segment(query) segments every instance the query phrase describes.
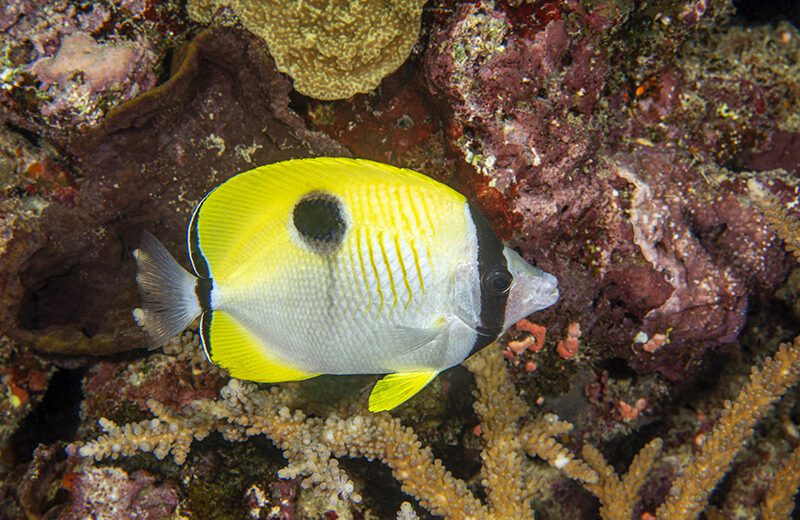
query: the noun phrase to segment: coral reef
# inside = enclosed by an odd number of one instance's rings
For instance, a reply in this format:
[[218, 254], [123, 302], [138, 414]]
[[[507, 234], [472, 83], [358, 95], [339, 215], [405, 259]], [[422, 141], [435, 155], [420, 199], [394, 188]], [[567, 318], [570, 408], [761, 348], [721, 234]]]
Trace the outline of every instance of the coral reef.
[[394, 71], [406, 60], [418, 38], [423, 0], [328, 2], [324, 1], [296, 2], [237, 0], [189, 0], [188, 11], [191, 17], [202, 23], [210, 23], [216, 11], [224, 7], [230, 7], [247, 30], [265, 40], [278, 69], [291, 77], [297, 91], [317, 99], [342, 99], [374, 89], [385, 76]]
[[[100, 354], [140, 347], [144, 338], [129, 316], [138, 298], [134, 278], [135, 265], [130, 253], [136, 246], [142, 227], [157, 233], [169, 245], [181, 244], [186, 219], [197, 201], [218, 182], [252, 165], [318, 154], [340, 154], [344, 151], [326, 136], [306, 129], [300, 119], [287, 109], [289, 84], [277, 74], [270, 58], [252, 38], [224, 29], [201, 34], [184, 50], [169, 81], [113, 111], [99, 128], [71, 140], [68, 150], [73, 159], [73, 170], [80, 181], [72, 203], [42, 200], [37, 195], [3, 200], [3, 247], [0, 253], [0, 283], [4, 312], [0, 319], [2, 330], [17, 341], [47, 352]], [[39, 177], [56, 176], [51, 170]]]
[[[28, 68], [43, 89], [57, 89], [60, 93], [49, 96], [52, 100], [40, 107], [41, 114], [46, 117], [56, 116], [60, 119], [65, 119], [73, 114], [62, 115], [62, 111], [68, 113], [75, 107], [87, 105], [86, 112], [81, 118], [84, 124], [94, 124], [104, 115], [97, 103], [89, 108], [84, 100], [100, 92], [120, 91], [122, 100], [131, 99], [140, 93], [155, 86], [155, 78], [152, 71], [155, 60], [153, 56], [146, 51], [137, 49], [135, 43], [129, 42], [99, 44], [88, 33], [79, 32], [63, 36], [58, 52], [54, 56], [39, 59]], [[133, 76], [137, 68], [150, 71], [149, 77], [142, 81], [134, 82], [126, 88], [125, 82]]]
[[62, 511], [60, 518], [121, 518], [126, 517], [153, 520], [172, 518], [177, 518], [178, 497], [174, 484], [155, 482], [155, 478], [142, 471], [138, 471], [130, 475], [120, 468], [106, 466], [101, 468], [88, 468], [77, 476], [71, 486], [71, 491], [73, 498], [70, 508]]
[[54, 369], [43, 362], [29, 352], [22, 351], [7, 338], [0, 338], [0, 451], [17, 429], [20, 423], [41, 401], [47, 388]]
[[[728, 84], [691, 78], [681, 82], [678, 72], [661, 71], [661, 81], [635, 88], [634, 106], [620, 104], [627, 95], [625, 83], [655, 64], [612, 63], [608, 35], [622, 36], [620, 22], [632, 14], [613, 2], [590, 13], [578, 5], [540, 7], [535, 24], [519, 25], [520, 9], [496, 1], [455, 5], [453, 15], [435, 31], [425, 57], [426, 74], [434, 91], [452, 111], [447, 123], [450, 145], [472, 168], [464, 169], [462, 183], [473, 192], [497, 225], [530, 260], [562, 274], [564, 289], [556, 323], [550, 319], [549, 328], [565, 331], [570, 322], [577, 322], [598, 349], [612, 351], [642, 372], [656, 370], [673, 379], [687, 375], [708, 349], [734, 340], [744, 325], [748, 301], [756, 289], [774, 289], [787, 273], [786, 261], [750, 206], [742, 199], [747, 179], [720, 165], [732, 163], [732, 156], [720, 156], [722, 143], [701, 142], [704, 135], [727, 136], [717, 124], [725, 99], [717, 89]], [[732, 97], [738, 75], [764, 78], [760, 88], [777, 96], [794, 88], [791, 80], [754, 61], [726, 77]], [[792, 109], [770, 105], [763, 119], [786, 120]], [[738, 112], [730, 116], [740, 132], [754, 120]], [[791, 63], [796, 53], [793, 42], [778, 51], [784, 63]], [[708, 73], [692, 56], [683, 65], [695, 74]], [[648, 341], [659, 334], [666, 338], [657, 352]], [[754, 47], [763, 36], [738, 35]], [[754, 138], [724, 145], [738, 151]], [[785, 178], [787, 194], [796, 189], [798, 181]], [[753, 106], [739, 90], [737, 106]], [[696, 110], [700, 99], [706, 100], [707, 111]], [[777, 31], [789, 34], [796, 30], [784, 25]], [[674, 39], [655, 40], [663, 45], [675, 45]], [[771, 134], [755, 126], [764, 139]], [[709, 156], [720, 163], [700, 160]], [[721, 60], [730, 69], [734, 62]], [[709, 9], [704, 20], [717, 10]]]
[[[800, 36], [797, 16], [780, 17], [766, 4], [756, 18], [752, 3], [723, 0], [532, 0], [360, 2], [293, 2], [105, 0], [11, 0], [0, 7], [0, 438], [0, 517], [5, 518], [404, 518], [790, 518], [797, 494], [800, 340], [800, 121]], [[184, 228], [192, 208], [209, 188], [252, 165], [315, 155], [353, 155], [418, 169], [462, 191], [486, 213], [497, 232], [530, 261], [559, 276], [562, 298], [557, 307], [518, 323], [496, 345], [443, 374], [411, 402], [385, 415], [365, 411], [370, 376], [332, 377], [270, 387], [233, 380], [208, 362], [191, 330], [154, 353], [129, 315], [138, 302], [131, 254], [143, 228], [155, 233], [186, 265]]]
[[156, 85], [158, 64], [164, 56], [169, 36], [156, 30], [156, 23], [149, 18], [146, 2], [136, 1], [72, 2], [57, 0], [38, 2], [14, 0], [5, 3], [0, 18], [0, 48], [4, 49], [2, 64], [3, 88], [0, 92], [4, 119], [63, 143], [73, 131], [98, 125], [110, 109], [132, 99]]
[[[99, 422], [105, 434], [82, 446], [70, 445], [68, 452], [99, 460], [151, 451], [159, 460], [171, 454], [176, 464], [184, 463], [193, 441], [205, 439], [212, 431], [219, 431], [227, 441], [241, 441], [253, 435], [266, 435], [279, 447], [290, 464], [278, 473], [283, 478], [304, 477], [302, 487], [314, 487], [332, 502], [343, 500], [362, 501], [361, 495], [333, 457], [360, 457], [378, 459], [390, 467], [395, 478], [402, 482], [402, 489], [432, 513], [449, 518], [532, 518], [531, 502], [542, 482], [524, 466], [524, 453], [540, 457], [597, 496], [601, 501], [600, 515], [605, 519], [632, 518], [638, 495], [663, 448], [661, 438], [650, 441], [636, 456], [622, 479], [598, 450], [588, 443], [583, 448], [584, 463], [554, 438], [571, 430], [573, 425], [548, 418], [521, 425], [520, 420], [529, 410], [515, 394], [499, 350], [493, 347], [473, 356], [465, 365], [475, 374], [477, 386], [475, 409], [480, 423], [483, 445], [481, 479], [488, 503], [484, 505], [432, 455], [430, 448], [421, 446], [414, 431], [386, 413], [372, 414], [352, 407], [344, 416], [310, 417], [292, 406], [296, 399], [294, 388], [288, 385], [259, 391], [255, 385], [232, 379], [221, 391], [219, 400], [202, 399], [193, 401], [178, 414], [153, 399], [147, 403], [155, 417], [121, 427], [103, 417]], [[750, 380], [734, 402], [726, 401], [724, 410], [699, 451], [675, 481], [664, 504], [656, 511], [656, 518], [696, 518], [705, 508], [709, 495], [752, 434], [754, 426], [789, 389], [800, 381], [800, 336], [791, 344], [785, 344], [759, 369], [753, 369]], [[769, 498], [763, 509], [785, 508], [786, 498]]]

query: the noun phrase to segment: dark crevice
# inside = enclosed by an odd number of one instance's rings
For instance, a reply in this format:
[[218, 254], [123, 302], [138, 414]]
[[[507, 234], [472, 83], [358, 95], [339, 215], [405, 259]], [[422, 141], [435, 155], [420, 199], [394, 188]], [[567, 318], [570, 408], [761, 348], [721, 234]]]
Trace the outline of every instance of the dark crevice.
[[34, 449], [41, 444], [50, 444], [60, 441], [69, 442], [75, 439], [80, 421], [79, 410], [83, 396], [81, 384], [85, 369], [59, 369], [54, 374], [51, 379], [47, 390], [40, 404], [26, 417], [10, 439], [8, 444], [14, 452], [16, 461], [27, 462], [32, 459]]
[[308, 127], [314, 125], [309, 125], [309, 121], [307, 117], [310, 107], [309, 98], [301, 94], [294, 90], [289, 92], [289, 109], [304, 118]]
[[70, 282], [74, 270], [70, 265], [58, 273], [54, 273], [42, 282], [38, 283], [36, 287], [27, 291], [20, 305], [18, 321], [21, 328], [28, 330], [39, 330], [54, 325], [70, 324], [74, 317], [75, 306], [65, 305], [63, 295], [67, 294], [66, 288]]
[[617, 357], [613, 357], [602, 360], [597, 363], [598, 367], [608, 372], [611, 379], [619, 380], [620, 379], [634, 379], [637, 375], [636, 371], [630, 367], [625, 359]]
[[745, 23], [752, 24], [775, 23], [779, 21], [786, 20], [791, 22], [796, 26], [800, 26], [800, 3], [796, 0], [734, 0], [733, 4], [740, 19]]
[[25, 139], [28, 143], [37, 148], [41, 146], [41, 142], [42, 138], [38, 135], [31, 131], [8, 122], [6, 122], [5, 127], [12, 132], [20, 136]]

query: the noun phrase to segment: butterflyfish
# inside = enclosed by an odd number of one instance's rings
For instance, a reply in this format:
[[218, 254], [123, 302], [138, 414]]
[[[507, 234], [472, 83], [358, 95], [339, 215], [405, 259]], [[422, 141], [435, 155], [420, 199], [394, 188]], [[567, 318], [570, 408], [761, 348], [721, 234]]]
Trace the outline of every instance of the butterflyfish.
[[323, 374], [389, 374], [375, 384], [369, 398], [370, 411], [391, 410], [417, 393], [439, 374], [496, 340], [516, 321], [555, 303], [559, 295], [556, 277], [533, 266], [500, 242], [484, 216], [458, 192], [418, 172], [367, 160], [327, 157], [279, 162], [240, 173], [213, 189], [197, 206], [188, 225], [187, 238], [192, 274], [183, 268], [155, 237], [145, 232], [139, 249], [135, 251], [142, 305], [133, 316], [152, 338], [154, 347], [161, 346], [199, 317], [202, 345], [209, 360], [239, 379], [269, 383], [308, 379]]

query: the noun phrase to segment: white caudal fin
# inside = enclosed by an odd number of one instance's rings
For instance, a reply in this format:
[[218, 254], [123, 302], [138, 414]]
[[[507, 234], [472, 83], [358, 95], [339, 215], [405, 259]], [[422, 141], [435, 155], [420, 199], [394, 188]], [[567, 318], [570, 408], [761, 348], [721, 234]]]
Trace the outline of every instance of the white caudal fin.
[[140, 248], [133, 252], [137, 263], [137, 280], [142, 300], [142, 308], [138, 308], [133, 311], [134, 320], [152, 337], [150, 348], [157, 348], [164, 345], [169, 339], [183, 331], [201, 312], [195, 290], [197, 278], [185, 270], [162, 244], [149, 232], [143, 231]]

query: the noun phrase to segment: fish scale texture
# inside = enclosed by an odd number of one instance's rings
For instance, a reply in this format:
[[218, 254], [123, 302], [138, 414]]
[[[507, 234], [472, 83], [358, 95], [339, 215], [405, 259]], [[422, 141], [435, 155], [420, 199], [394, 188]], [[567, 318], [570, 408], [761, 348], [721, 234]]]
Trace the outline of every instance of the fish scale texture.
[[[465, 358], [473, 342], [463, 338], [456, 342], [446, 334], [437, 335], [447, 325], [446, 318], [453, 313], [453, 287], [459, 265], [476, 257], [474, 241], [468, 240], [469, 209], [463, 196], [414, 172], [392, 169], [392, 176], [369, 165], [354, 169], [355, 162], [331, 159], [324, 167], [307, 169], [308, 163], [278, 169], [272, 174], [243, 175], [215, 190], [203, 203], [196, 218], [200, 248], [214, 280], [212, 308], [227, 313], [262, 341], [262, 345], [276, 361], [305, 371], [325, 373], [377, 373], [419, 368], [445, 368]], [[311, 245], [292, 224], [292, 208], [309, 193], [324, 193], [339, 201], [347, 230], [331, 251]]]

